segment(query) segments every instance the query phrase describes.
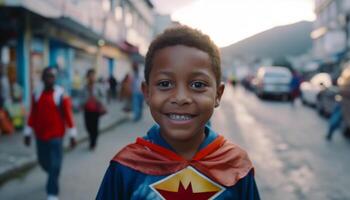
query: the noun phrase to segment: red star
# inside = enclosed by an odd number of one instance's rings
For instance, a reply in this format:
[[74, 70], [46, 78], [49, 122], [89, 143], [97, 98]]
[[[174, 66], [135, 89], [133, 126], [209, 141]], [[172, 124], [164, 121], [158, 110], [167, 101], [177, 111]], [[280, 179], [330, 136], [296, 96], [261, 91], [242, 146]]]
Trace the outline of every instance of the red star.
[[181, 199], [192, 200], [207, 200], [218, 192], [215, 191], [213, 192], [205, 192], [193, 193], [192, 186], [190, 182], [189, 185], [186, 189], [185, 189], [182, 183], [181, 181], [177, 192], [172, 192], [164, 190], [158, 189], [156, 190], [167, 200], [177, 200]]

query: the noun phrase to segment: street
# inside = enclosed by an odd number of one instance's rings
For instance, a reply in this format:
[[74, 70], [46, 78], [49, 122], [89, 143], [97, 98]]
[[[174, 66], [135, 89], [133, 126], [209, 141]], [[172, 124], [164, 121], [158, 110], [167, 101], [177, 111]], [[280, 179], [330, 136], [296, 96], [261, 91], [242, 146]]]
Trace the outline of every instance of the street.
[[255, 95], [240, 88], [236, 91], [232, 92], [231, 88], [227, 88], [226, 93], [222, 102], [220, 108], [214, 117], [214, 125], [217, 131], [223, 134], [245, 148], [248, 152], [256, 169], [256, 176], [262, 199], [350, 199], [350, 194], [348, 187], [350, 183], [347, 167], [350, 163], [348, 157], [348, 153], [350, 149], [350, 143], [343, 138], [340, 134], [335, 134], [333, 142], [328, 142], [324, 139], [327, 128], [327, 121], [319, 117], [317, 113], [312, 109], [298, 104], [293, 106], [288, 102], [280, 102], [268, 100], [262, 101], [258, 99]]
[[[243, 147], [248, 153], [255, 167], [256, 178], [260, 193], [262, 199], [271, 200], [318, 199], [316, 200], [328, 199], [335, 200], [350, 199], [350, 176], [347, 169], [350, 164], [349, 154], [350, 150], [350, 142], [345, 139], [337, 132], [331, 142], [327, 142], [324, 138], [327, 130], [327, 121], [319, 117], [313, 109], [302, 105], [298, 102], [294, 106], [287, 102], [258, 99], [254, 94], [246, 91], [241, 87], [234, 88], [227, 86], [219, 108], [215, 112], [212, 118], [212, 123], [215, 130], [233, 142]], [[147, 110], [142, 121], [137, 123], [129, 122], [125, 123], [103, 135], [99, 139], [97, 148], [94, 152], [89, 151], [87, 142], [80, 144], [77, 149], [65, 155], [60, 181], [60, 199], [66, 200], [77, 199], [94, 199], [110, 159], [126, 144], [134, 141], [136, 137], [143, 135], [153, 122]], [[0, 188], [0, 199], [7, 200], [40, 200], [45, 198], [45, 186], [46, 178], [43, 172], [39, 167], [35, 168], [19, 178], [10, 181]]]

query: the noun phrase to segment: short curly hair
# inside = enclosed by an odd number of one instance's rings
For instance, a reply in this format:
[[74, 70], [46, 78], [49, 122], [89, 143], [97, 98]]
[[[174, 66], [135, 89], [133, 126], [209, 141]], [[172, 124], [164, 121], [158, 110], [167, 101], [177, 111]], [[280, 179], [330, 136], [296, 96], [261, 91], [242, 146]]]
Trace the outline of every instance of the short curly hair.
[[150, 46], [146, 55], [145, 62], [144, 76], [147, 84], [149, 83], [149, 75], [152, 69], [152, 65], [153, 59], [157, 51], [164, 48], [171, 46], [179, 45], [183, 45], [196, 48], [205, 52], [209, 55], [213, 71], [216, 77], [216, 82], [218, 86], [221, 81], [221, 61], [219, 49], [215, 44], [210, 38], [209, 36], [196, 29], [194, 29], [184, 25], [180, 25], [175, 27], [166, 29], [166, 30], [155, 38], [150, 45]]

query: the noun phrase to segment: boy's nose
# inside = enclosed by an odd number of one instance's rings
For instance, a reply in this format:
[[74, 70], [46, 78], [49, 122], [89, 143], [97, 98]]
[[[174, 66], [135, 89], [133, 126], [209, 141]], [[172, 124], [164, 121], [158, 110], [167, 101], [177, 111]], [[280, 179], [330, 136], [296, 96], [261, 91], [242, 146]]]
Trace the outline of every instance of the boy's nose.
[[172, 99], [171, 103], [174, 104], [180, 105], [189, 104], [193, 101], [192, 100], [190, 92], [185, 89], [186, 88], [180, 87], [175, 91], [175, 93]]

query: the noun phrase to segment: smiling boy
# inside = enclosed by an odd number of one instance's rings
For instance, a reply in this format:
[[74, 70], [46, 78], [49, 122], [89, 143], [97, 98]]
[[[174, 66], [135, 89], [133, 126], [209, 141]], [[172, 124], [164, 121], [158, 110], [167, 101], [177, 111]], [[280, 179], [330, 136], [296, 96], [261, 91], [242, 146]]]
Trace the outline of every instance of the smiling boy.
[[96, 199], [143, 199], [147, 200], [160, 199], [168, 200], [181, 198], [185, 200], [210, 199], [259, 199], [258, 191], [255, 183], [253, 167], [246, 152], [217, 134], [206, 125], [213, 113], [215, 107], [218, 107], [224, 90], [224, 85], [221, 81], [220, 56], [218, 49], [208, 36], [196, 30], [183, 25], [167, 30], [156, 38], [151, 44], [146, 56], [145, 73], [145, 81], [141, 87], [153, 118], [157, 124], [153, 126], [143, 138], [138, 138], [136, 142], [123, 148], [112, 160], [101, 185]]

